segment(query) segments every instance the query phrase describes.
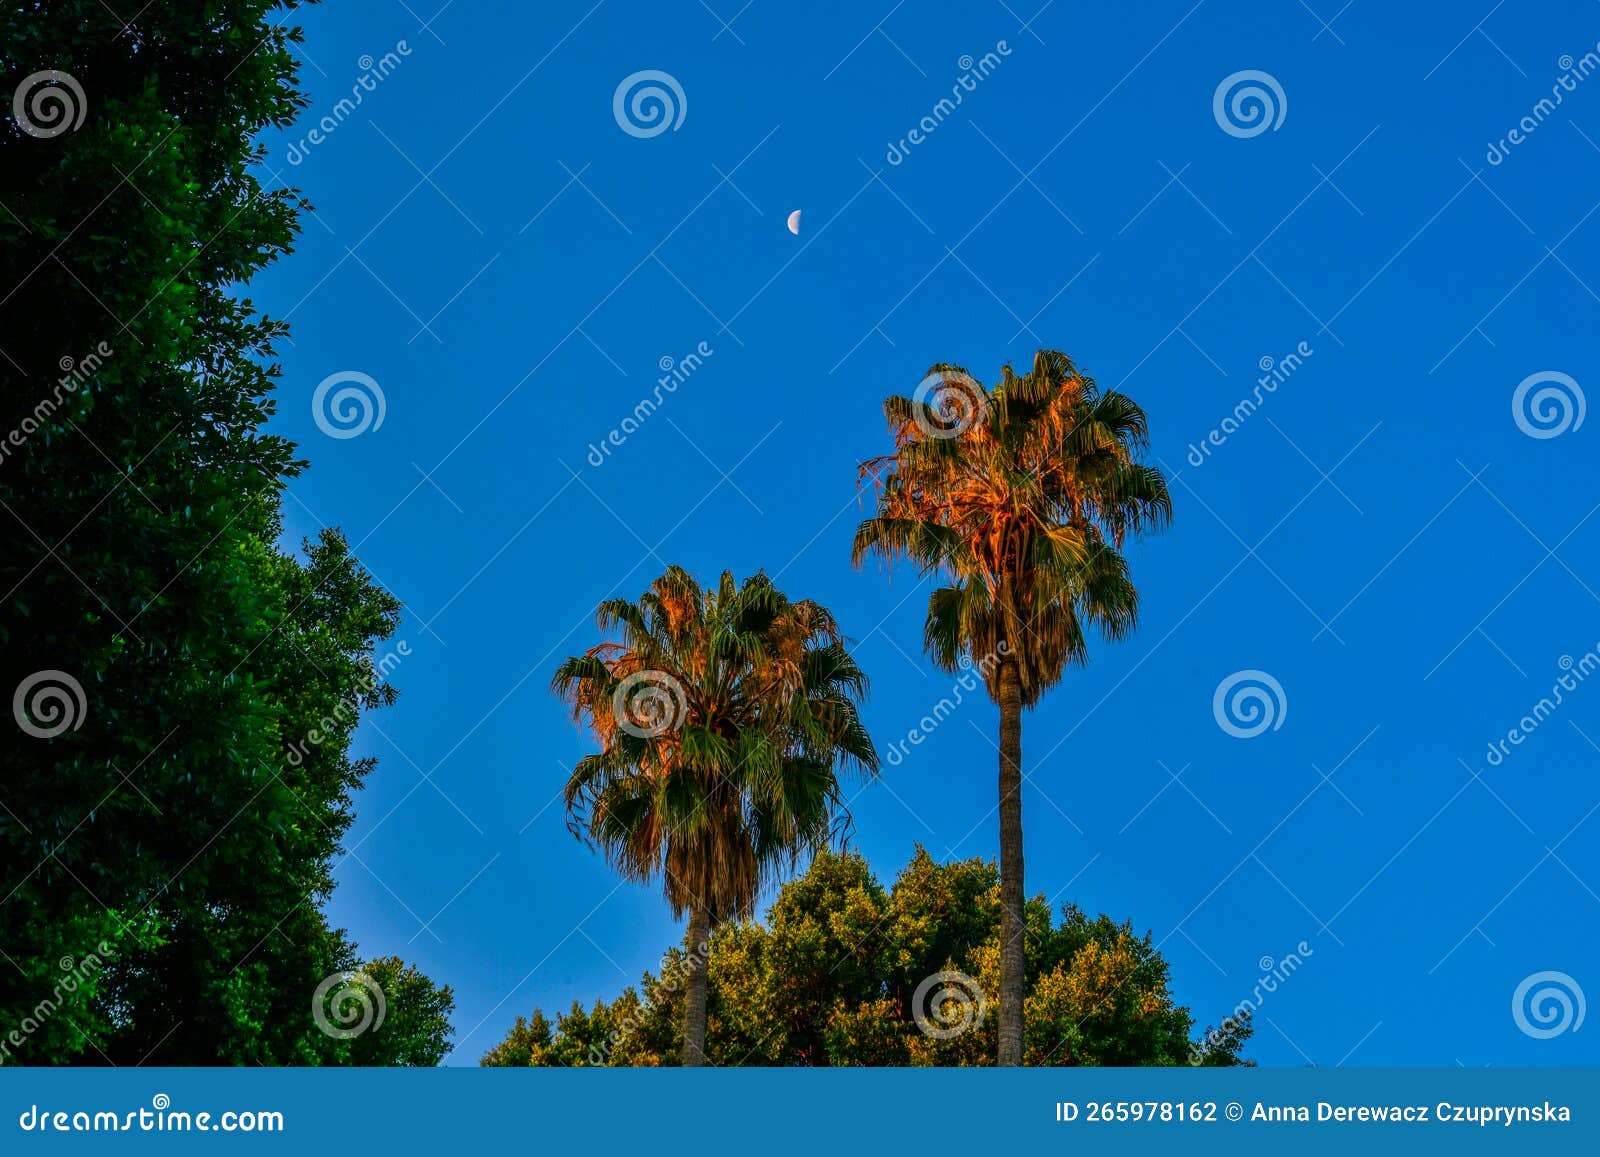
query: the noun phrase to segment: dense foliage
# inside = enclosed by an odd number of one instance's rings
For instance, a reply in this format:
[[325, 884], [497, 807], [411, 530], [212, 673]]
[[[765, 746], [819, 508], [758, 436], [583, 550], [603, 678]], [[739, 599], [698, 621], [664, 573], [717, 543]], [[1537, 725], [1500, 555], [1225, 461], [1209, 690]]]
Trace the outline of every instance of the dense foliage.
[[[18, 703], [0, 750], [0, 1007], [1, 1063], [435, 1063], [451, 995], [409, 972], [389, 1016], [416, 1027], [416, 1040], [338, 1041], [312, 1023], [311, 994], [326, 975], [360, 966], [353, 948], [322, 916], [334, 857], [368, 764], [347, 755], [358, 713], [394, 699], [374, 647], [396, 631], [400, 605], [361, 568], [338, 533], [328, 530], [296, 556], [278, 548], [280, 490], [301, 466], [294, 446], [267, 431], [281, 323], [262, 316], [240, 290], [256, 271], [288, 251], [296, 232], [297, 194], [261, 183], [255, 133], [290, 122], [304, 102], [295, 84], [293, 0], [144, 5], [128, 26], [97, 0], [12, 4], [0, 16], [0, 63], [27, 111], [0, 124], [0, 554], [0, 691]], [[401, 978], [398, 961], [371, 965]]]
[[[991, 997], [980, 1017], [978, 994], [998, 992], [1000, 920], [998, 873], [992, 863], [977, 859], [941, 865], [920, 849], [890, 889], [882, 888], [858, 854], [823, 853], [804, 876], [782, 888], [765, 921], [724, 925], [710, 940], [708, 1061], [722, 1065], [988, 1065], [995, 1060], [997, 1023]], [[1030, 970], [1023, 1063], [1034, 1065], [1237, 1065], [1250, 1030], [1246, 1016], [1229, 1032], [1201, 1036], [1189, 1011], [1170, 994], [1167, 963], [1149, 940], [1103, 915], [1092, 918], [1068, 904], [1056, 922], [1043, 896], [1027, 904]], [[682, 1021], [684, 952], [673, 948], [640, 986], [586, 1009], [577, 1003], [552, 1021], [540, 1010], [523, 1019], [482, 1060], [483, 1065], [659, 1065], [676, 1063]], [[963, 973], [929, 988], [920, 1010], [926, 1023], [944, 1037], [919, 1028], [913, 999], [924, 982], [941, 971]], [[971, 998], [970, 1009], [960, 1006], [959, 991]], [[954, 997], [940, 1008], [941, 988]]]

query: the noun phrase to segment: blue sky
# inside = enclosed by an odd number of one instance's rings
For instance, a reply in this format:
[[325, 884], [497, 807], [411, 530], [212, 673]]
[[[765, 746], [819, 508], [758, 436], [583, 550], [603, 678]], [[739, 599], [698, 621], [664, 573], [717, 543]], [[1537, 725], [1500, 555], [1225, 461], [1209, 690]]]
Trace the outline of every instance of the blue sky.
[[[1600, 265], [1600, 77], [1573, 80], [1600, 39], [1600, 5], [1575, 1], [1537, 6], [1198, 3], [879, 5], [454, 3], [434, 17], [433, 1], [304, 9], [307, 112], [295, 131], [270, 138], [267, 166], [313, 201], [298, 251], [251, 287], [260, 307], [291, 322], [277, 424], [313, 462], [288, 503], [291, 536], [338, 524], [376, 575], [407, 603], [399, 704], [364, 723], [356, 745], [381, 761], [362, 795], [331, 912], [370, 955], [399, 952], [457, 991], [458, 1063], [473, 1063], [522, 1013], [615, 993], [679, 935], [656, 888], [624, 885], [567, 833], [555, 792], [586, 743], [546, 690], [555, 662], [596, 642], [592, 606], [680, 563], [704, 577], [763, 568], [837, 612], [875, 686], [866, 718], [882, 748], [899, 740], [952, 686], [918, 650], [927, 587], [912, 572], [850, 569], [857, 461], [886, 448], [880, 399], [912, 390], [931, 362], [957, 362], [985, 381], [1049, 345], [1144, 404], [1174, 493], [1175, 525], [1130, 551], [1145, 601], [1138, 635], [1097, 651], [1024, 721], [1028, 886], [1150, 929], [1172, 963], [1176, 993], [1205, 1023], [1249, 997], [1263, 966], [1308, 943], [1305, 965], [1264, 1003], [1251, 1053], [1264, 1064], [1571, 1064], [1600, 1062], [1597, 1027], [1536, 1040], [1518, 1029], [1511, 997], [1525, 977], [1553, 970], [1600, 997], [1600, 678], [1577, 688], [1495, 765], [1487, 751], [1600, 643], [1599, 422], [1551, 432], [1512, 412], [1520, 382], [1550, 371], [1592, 388]], [[975, 700], [853, 802], [857, 844], [887, 884], [919, 841], [938, 857], [996, 854], [994, 707]], [[341, 370], [370, 374], [385, 398], [383, 423], [355, 437], [328, 437], [312, 416], [316, 385]], [[651, 137], [625, 133], [612, 111], [618, 83], [642, 69], [670, 73], [683, 93], [681, 124]], [[1276, 679], [1278, 726], [1246, 740], [1225, 732], [1212, 707], [1220, 683], [1250, 669]], [[1250, 69], [1273, 78], [1282, 122], [1255, 134], [1213, 113], [1219, 84]], [[703, 345], [712, 352], [597, 468], [586, 459], [674, 364]], [[1282, 379], [1236, 427], [1220, 430], [1270, 360]], [[347, 114], [334, 107], [387, 52], [395, 60]], [[996, 61], [951, 110], [934, 109], [987, 52]], [[927, 115], [936, 126], [895, 165], [886, 153]], [[1486, 154], [1527, 116], [1533, 125], [1492, 164]], [[337, 127], [289, 158], [324, 115]]]

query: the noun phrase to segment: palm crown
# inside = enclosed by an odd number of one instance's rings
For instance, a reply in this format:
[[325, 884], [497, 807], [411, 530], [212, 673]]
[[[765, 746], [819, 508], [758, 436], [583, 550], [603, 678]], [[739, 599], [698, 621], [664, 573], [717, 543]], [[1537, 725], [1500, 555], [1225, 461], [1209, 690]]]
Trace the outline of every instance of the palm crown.
[[[852, 551], [857, 565], [870, 553], [904, 557], [952, 582], [931, 595], [924, 636], [928, 652], [941, 667], [954, 670], [962, 655], [1014, 657], [1027, 706], [1060, 678], [1066, 666], [1087, 659], [1085, 627], [1098, 627], [1109, 639], [1125, 636], [1136, 623], [1138, 598], [1120, 549], [1128, 535], [1166, 524], [1172, 508], [1161, 472], [1139, 461], [1148, 439], [1145, 413], [1130, 397], [1099, 386], [1060, 351], [1040, 350], [1026, 376], [1016, 376], [1008, 364], [991, 392], [953, 365], [934, 366], [927, 381], [937, 384], [933, 399], [892, 397], [883, 404], [895, 445], [893, 453], [863, 463], [860, 477], [875, 479], [878, 511], [858, 527]], [[994, 692], [995, 666], [983, 668]]]
[[686, 571], [673, 566], [637, 601], [609, 599], [596, 612], [601, 631], [620, 635], [560, 664], [552, 686], [599, 741], [600, 750], [577, 761], [564, 791], [573, 830], [593, 841], [624, 876], [643, 882], [661, 875], [673, 911], [702, 908], [713, 922], [750, 916], [762, 885], [847, 826], [837, 767], [871, 775], [877, 768], [877, 754], [857, 712], [868, 686], [829, 611], [810, 600], [791, 601], [762, 573], [739, 584], [726, 571], [715, 588], [702, 588]]

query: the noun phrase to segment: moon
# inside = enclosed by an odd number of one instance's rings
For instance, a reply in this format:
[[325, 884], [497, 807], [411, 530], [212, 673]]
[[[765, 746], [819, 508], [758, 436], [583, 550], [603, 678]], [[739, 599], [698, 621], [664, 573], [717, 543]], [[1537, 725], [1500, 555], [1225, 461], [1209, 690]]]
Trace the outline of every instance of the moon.
[[787, 217], [787, 226], [789, 231], [798, 237], [800, 230], [802, 214], [802, 210], [796, 209]]

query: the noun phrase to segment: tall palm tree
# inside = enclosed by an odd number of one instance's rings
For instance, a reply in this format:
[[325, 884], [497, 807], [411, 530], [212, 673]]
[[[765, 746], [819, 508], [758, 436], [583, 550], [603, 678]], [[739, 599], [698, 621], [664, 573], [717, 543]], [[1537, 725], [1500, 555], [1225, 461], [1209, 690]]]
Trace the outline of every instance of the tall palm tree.
[[954, 671], [966, 661], [976, 664], [1000, 710], [999, 793], [1002, 921], [998, 1064], [1021, 1064], [1025, 983], [1021, 715], [1074, 664], [1086, 663], [1091, 628], [1113, 640], [1135, 628], [1138, 597], [1120, 550], [1128, 536], [1166, 525], [1172, 509], [1162, 473], [1140, 461], [1147, 444], [1147, 416], [1128, 396], [1101, 388], [1063, 353], [1041, 349], [1026, 376], [1015, 376], [1009, 363], [991, 391], [954, 365], [935, 365], [913, 398], [891, 397], [883, 405], [894, 443], [893, 453], [862, 463], [860, 478], [873, 480], [877, 511], [856, 530], [852, 558], [858, 567], [869, 554], [906, 559], [949, 583], [931, 593], [925, 627], [924, 646], [940, 669]]
[[707, 940], [720, 920], [750, 918], [761, 888], [848, 828], [839, 775], [842, 767], [870, 777], [879, 759], [857, 712], [868, 686], [830, 612], [810, 600], [791, 601], [762, 573], [739, 584], [725, 571], [716, 588], [703, 588], [682, 568], [671, 567], [636, 601], [608, 599], [596, 611], [600, 631], [619, 636], [561, 663], [551, 685], [599, 742], [599, 750], [579, 760], [564, 788], [570, 828], [598, 848], [625, 878], [643, 882], [660, 878], [675, 917], [688, 913], [683, 1065], [705, 1062]]

